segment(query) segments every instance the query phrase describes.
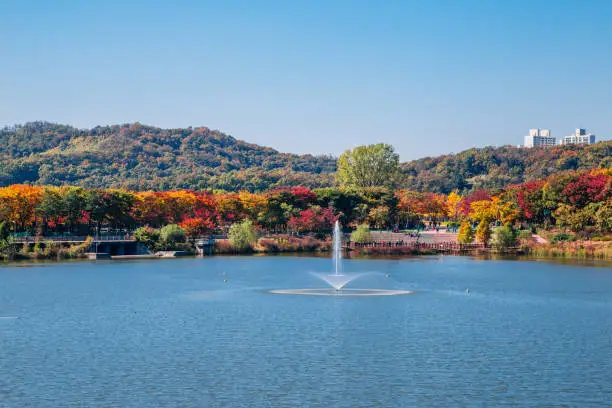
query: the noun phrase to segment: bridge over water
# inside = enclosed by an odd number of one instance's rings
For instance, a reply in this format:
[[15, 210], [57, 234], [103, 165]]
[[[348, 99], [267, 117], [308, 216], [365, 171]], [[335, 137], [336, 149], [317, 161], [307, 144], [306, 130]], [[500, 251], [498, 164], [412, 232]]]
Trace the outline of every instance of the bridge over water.
[[[131, 236], [121, 235], [110, 235], [99, 237], [91, 237], [91, 243], [88, 252], [94, 254], [106, 254], [110, 256], [127, 255], [136, 255], [147, 254], [148, 250]], [[25, 245], [33, 246], [37, 244], [43, 247], [51, 243], [57, 244], [64, 247], [86, 243], [89, 238], [88, 236], [52, 236], [48, 237], [28, 236], [14, 237], [15, 244], [22, 247]]]
[[[104, 235], [106, 236], [91, 237], [91, 243], [88, 251], [92, 258], [101, 258], [105, 256], [148, 255], [152, 253], [142, 244], [138, 242], [130, 235]], [[15, 244], [20, 247], [27, 245], [33, 246], [37, 244], [43, 247], [43, 248], [51, 242], [66, 247], [85, 243], [90, 238], [87, 236], [78, 236], [52, 236], [48, 237], [26, 236], [14, 237]], [[196, 253], [199, 255], [212, 255], [214, 251], [215, 236], [208, 238], [202, 238], [195, 240]]]

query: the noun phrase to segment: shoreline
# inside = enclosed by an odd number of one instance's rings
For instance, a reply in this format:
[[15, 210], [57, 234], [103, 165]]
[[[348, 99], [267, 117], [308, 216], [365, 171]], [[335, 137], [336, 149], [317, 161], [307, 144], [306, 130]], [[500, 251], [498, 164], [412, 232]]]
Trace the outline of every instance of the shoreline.
[[[569, 257], [532, 255], [527, 253], [503, 253], [481, 252], [479, 253], [451, 254], [447, 253], [413, 254], [361, 254], [344, 256], [345, 260], [403, 260], [434, 259], [449, 257], [457, 257], [473, 259], [484, 261], [498, 261], [502, 260], [511, 261], [547, 262], [558, 264], [578, 264], [612, 268], [612, 259]], [[63, 263], [69, 264], [78, 263], [85, 263], [116, 262], [120, 263], [129, 262], [159, 260], [186, 259], [204, 259], [216, 257], [224, 258], [237, 257], [243, 258], [278, 257], [319, 258], [330, 259], [329, 253], [323, 252], [302, 252], [268, 252], [222, 253], [209, 256], [200, 256], [194, 255], [171, 257], [149, 256], [136, 257], [124, 256], [95, 260], [86, 258], [40, 259], [30, 259], [4, 260], [0, 261], [0, 267], [18, 266], [25, 267], [32, 265], [54, 264]]]

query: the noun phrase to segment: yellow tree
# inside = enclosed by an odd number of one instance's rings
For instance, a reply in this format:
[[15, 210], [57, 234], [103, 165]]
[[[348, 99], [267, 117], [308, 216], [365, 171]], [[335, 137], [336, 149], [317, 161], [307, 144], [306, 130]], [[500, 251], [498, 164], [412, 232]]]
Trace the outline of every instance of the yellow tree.
[[250, 193], [246, 191], [242, 191], [238, 193], [238, 195], [240, 201], [244, 212], [250, 220], [257, 221], [259, 215], [266, 209], [267, 203], [267, 199], [262, 195]]
[[496, 213], [496, 209], [492, 201], [486, 200], [482, 200], [478, 201], [475, 201], [470, 204], [470, 218], [479, 222], [476, 231], [476, 239], [480, 242], [486, 245], [489, 243], [491, 237], [491, 233], [489, 225], [495, 219]]
[[488, 221], [482, 220], [478, 225], [476, 229], [475, 234], [477, 240], [485, 245], [485, 246], [488, 245], [491, 238], [491, 231], [490, 226]]
[[504, 224], [513, 224], [517, 219], [519, 215], [519, 210], [515, 203], [502, 200], [499, 196], [497, 196], [492, 198], [491, 204], [495, 215], [495, 219], [499, 220]]
[[479, 201], [475, 201], [470, 204], [470, 211], [469, 215], [470, 219], [480, 222], [485, 221], [489, 223], [496, 219], [496, 209], [492, 201], [486, 200], [481, 200]]
[[13, 228], [20, 230], [25, 230], [33, 227], [36, 221], [36, 209], [43, 197], [43, 189], [40, 187], [18, 184], [4, 188], [0, 188], [0, 205], [4, 208], [1, 212], [4, 220], [11, 224]]
[[164, 193], [164, 211], [171, 223], [178, 223], [193, 213], [195, 209], [197, 201], [197, 197], [193, 191], [177, 190], [179, 191], [169, 191]]
[[216, 207], [222, 221], [227, 224], [230, 224], [236, 221], [242, 220], [244, 217], [244, 210], [242, 206], [242, 203], [237, 193], [223, 193], [221, 194], [215, 194], [214, 198], [216, 203]]
[[464, 220], [461, 224], [460, 229], [459, 227], [457, 241], [460, 243], [472, 243], [474, 239], [474, 231], [471, 224], [468, 220]]
[[460, 195], [455, 191], [453, 191], [447, 196], [446, 201], [446, 205], [447, 213], [452, 220], [456, 221], [458, 217], [459, 211], [459, 205], [462, 199]]

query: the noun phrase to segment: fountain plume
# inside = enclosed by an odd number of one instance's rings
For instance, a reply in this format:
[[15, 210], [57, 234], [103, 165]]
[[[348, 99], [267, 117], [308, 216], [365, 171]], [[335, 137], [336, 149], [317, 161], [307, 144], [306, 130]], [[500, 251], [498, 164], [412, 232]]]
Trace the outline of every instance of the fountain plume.
[[334, 225], [333, 233], [332, 250], [333, 270], [333, 274], [313, 273], [313, 274], [327, 283], [337, 291], [341, 291], [348, 283], [361, 275], [362, 274], [354, 274], [348, 275], [343, 273], [342, 268], [342, 234], [339, 223], [337, 220]]
[[342, 239], [340, 227], [339, 222], [336, 220], [333, 231], [333, 254], [332, 254], [334, 265], [335, 275], [341, 275], [342, 269]]
[[338, 221], [336, 221], [333, 230], [333, 240], [332, 251], [333, 269], [332, 273], [320, 273], [310, 272], [315, 276], [330, 285], [333, 289], [287, 289], [271, 290], [270, 293], [280, 294], [330, 296], [334, 295], [353, 296], [380, 296], [405, 295], [413, 293], [412, 291], [398, 290], [372, 289], [343, 289], [348, 283], [361, 276], [371, 273], [372, 272], [346, 274], [343, 272], [342, 263], [342, 238], [340, 226]]

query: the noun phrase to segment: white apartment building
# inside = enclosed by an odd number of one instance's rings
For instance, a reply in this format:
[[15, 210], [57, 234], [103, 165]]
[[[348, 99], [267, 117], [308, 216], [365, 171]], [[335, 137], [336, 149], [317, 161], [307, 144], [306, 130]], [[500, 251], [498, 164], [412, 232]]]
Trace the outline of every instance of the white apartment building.
[[559, 142], [559, 144], [563, 145], [578, 144], [582, 144], [586, 145], [595, 143], [596, 136], [595, 134], [587, 133], [585, 129], [576, 129], [574, 134], [563, 137]]
[[529, 129], [529, 135], [524, 137], [524, 146], [527, 147], [550, 146], [554, 146], [556, 143], [556, 138], [552, 137], [549, 129]]

